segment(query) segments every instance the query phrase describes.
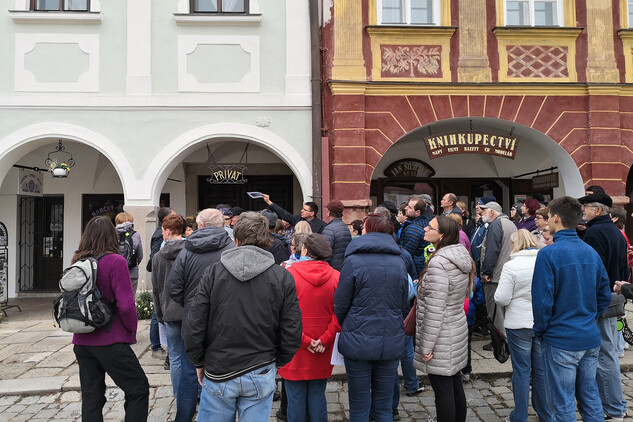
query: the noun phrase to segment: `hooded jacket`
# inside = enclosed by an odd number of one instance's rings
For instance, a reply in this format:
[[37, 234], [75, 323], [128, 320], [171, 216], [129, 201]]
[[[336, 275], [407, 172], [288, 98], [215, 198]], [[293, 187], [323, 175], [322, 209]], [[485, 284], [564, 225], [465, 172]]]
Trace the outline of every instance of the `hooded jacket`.
[[[420, 283], [418, 294], [416, 320], [416, 333], [414, 366], [425, 373], [444, 376], [452, 376], [466, 366], [468, 349], [468, 330], [466, 316], [464, 310], [464, 301], [468, 294], [469, 275], [472, 268], [472, 260], [467, 250], [460, 243], [443, 247], [437, 251], [433, 257], [428, 263], [427, 270]], [[432, 353], [433, 357], [427, 362], [422, 361], [422, 355]]]
[[276, 264], [280, 265], [289, 258], [289, 249], [286, 238], [280, 234], [274, 233], [269, 233], [272, 243], [270, 247], [266, 250], [272, 254]]
[[335, 313], [342, 328], [338, 345], [340, 353], [347, 358], [358, 360], [386, 360], [399, 359], [402, 353], [405, 338], [403, 321], [410, 309], [408, 298], [409, 287], [407, 273], [400, 249], [389, 234], [370, 232], [351, 241], [347, 249], [339, 283], [334, 297]]
[[196, 293], [200, 279], [206, 268], [218, 262], [223, 251], [236, 247], [234, 243], [223, 228], [212, 227], [202, 227], [190, 235], [185, 241], [185, 246], [176, 259], [169, 274], [166, 288], [173, 300], [185, 308], [185, 316]]
[[323, 230], [323, 235], [327, 240], [332, 248], [332, 255], [329, 261], [330, 264], [335, 270], [340, 271], [343, 265], [346, 249], [351, 240], [351, 234], [347, 225], [343, 222], [341, 218], [334, 218]]
[[205, 270], [192, 305], [183, 325], [183, 337], [188, 358], [198, 368], [205, 367], [205, 377], [214, 382], [227, 381], [274, 362], [279, 367], [291, 361], [302, 342], [302, 319], [293, 278], [287, 270], [275, 264], [271, 254], [255, 246], [241, 246], [225, 251], [222, 255], [220, 262]]
[[151, 278], [153, 289], [153, 293], [156, 316], [159, 322], [175, 322], [182, 321], [183, 317], [183, 307], [177, 303], [170, 297], [169, 292], [165, 289], [168, 276], [175, 260], [180, 252], [184, 248], [185, 242], [184, 238], [175, 240], [168, 240], [163, 247], [152, 259], [152, 267]]
[[[302, 380], [323, 379], [331, 377], [333, 367], [330, 363], [335, 336], [340, 330], [334, 311], [334, 293], [337, 287], [340, 273], [332, 268], [326, 261], [301, 261], [292, 265], [288, 270], [294, 278], [299, 304], [301, 309], [303, 330], [301, 346], [290, 363], [279, 369], [279, 375], [283, 378], [289, 380]], [[307, 350], [311, 343], [311, 339], [320, 340], [325, 348], [325, 353], [312, 353]]]
[[[139, 233], [135, 231], [132, 235], [132, 241], [134, 249], [134, 253], [136, 256], [136, 265], [129, 269], [131, 279], [138, 279], [139, 273], [138, 264], [142, 261], [143, 257], [143, 250], [142, 245], [141, 238]], [[128, 232], [134, 229], [134, 224], [130, 222], [125, 222], [120, 224], [115, 227], [117, 234], [122, 233]]]
[[511, 260], [504, 265], [498, 285], [494, 295], [495, 300], [499, 306], [505, 306], [504, 329], [532, 329], [533, 325], [532, 302], [531, 287], [532, 289], [532, 278], [538, 250], [536, 249], [526, 249], [511, 254]]

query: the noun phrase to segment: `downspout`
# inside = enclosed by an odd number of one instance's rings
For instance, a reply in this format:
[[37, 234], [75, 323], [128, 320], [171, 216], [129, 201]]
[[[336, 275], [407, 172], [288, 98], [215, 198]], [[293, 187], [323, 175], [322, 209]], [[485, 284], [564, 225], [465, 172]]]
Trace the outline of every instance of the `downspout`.
[[319, 11], [319, 0], [309, 0], [310, 31], [311, 37], [311, 64], [312, 130], [312, 170], [313, 200], [319, 207], [322, 213], [322, 147], [321, 143], [322, 114], [321, 52], [320, 26]]

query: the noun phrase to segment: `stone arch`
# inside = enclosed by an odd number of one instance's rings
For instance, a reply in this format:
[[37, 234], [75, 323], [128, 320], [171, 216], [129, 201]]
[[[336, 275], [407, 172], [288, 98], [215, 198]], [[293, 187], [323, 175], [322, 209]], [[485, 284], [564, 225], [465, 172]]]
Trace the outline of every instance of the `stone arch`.
[[153, 203], [157, 202], [162, 188], [171, 172], [175, 169], [179, 162], [184, 158], [194, 149], [200, 147], [203, 142], [219, 138], [234, 138], [255, 143], [267, 149], [282, 159], [294, 173], [300, 184], [304, 197], [310, 196], [312, 192], [312, 176], [311, 169], [300, 154], [287, 142], [277, 134], [262, 128], [241, 124], [226, 123], [206, 125], [196, 128], [182, 134], [167, 145], [164, 149], [157, 153], [155, 158], [148, 168], [142, 183], [147, 183], [147, 186], [151, 186], [151, 196]]

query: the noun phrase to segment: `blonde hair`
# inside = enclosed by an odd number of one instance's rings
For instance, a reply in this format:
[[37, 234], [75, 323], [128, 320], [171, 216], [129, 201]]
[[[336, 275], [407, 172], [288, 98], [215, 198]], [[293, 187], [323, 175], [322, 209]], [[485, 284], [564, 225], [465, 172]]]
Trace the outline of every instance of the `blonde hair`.
[[134, 222], [134, 220], [133, 216], [129, 213], [124, 211], [116, 215], [115, 219], [115, 223], [118, 225], [127, 222]]
[[313, 233], [311, 228], [308, 222], [302, 220], [297, 223], [294, 227], [295, 231], [294, 232], [295, 234], [302, 233], [312, 234]]
[[459, 229], [462, 229], [463, 225], [463, 220], [461, 215], [455, 213], [451, 213], [446, 216], [457, 222]]
[[537, 244], [533, 236], [530, 232], [525, 229], [519, 229], [511, 235], [510, 239], [512, 243], [512, 252], [517, 252], [529, 248], [536, 248]]

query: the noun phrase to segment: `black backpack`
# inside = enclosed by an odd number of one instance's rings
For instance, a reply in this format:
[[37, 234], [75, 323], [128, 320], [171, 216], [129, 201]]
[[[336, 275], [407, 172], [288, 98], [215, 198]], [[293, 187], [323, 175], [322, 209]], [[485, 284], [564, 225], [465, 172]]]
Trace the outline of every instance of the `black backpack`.
[[54, 302], [53, 315], [58, 324], [63, 331], [75, 333], [89, 333], [100, 327], [110, 326], [116, 307], [116, 300], [112, 300], [109, 304], [105, 299], [96, 284], [97, 278], [98, 259], [90, 257], [75, 263], [64, 270], [59, 282], [61, 294]]
[[128, 265], [128, 269], [134, 268], [137, 264], [137, 258], [134, 247], [132, 236], [135, 232], [134, 229], [126, 232], [118, 232], [118, 240], [120, 253], [126, 260]]

